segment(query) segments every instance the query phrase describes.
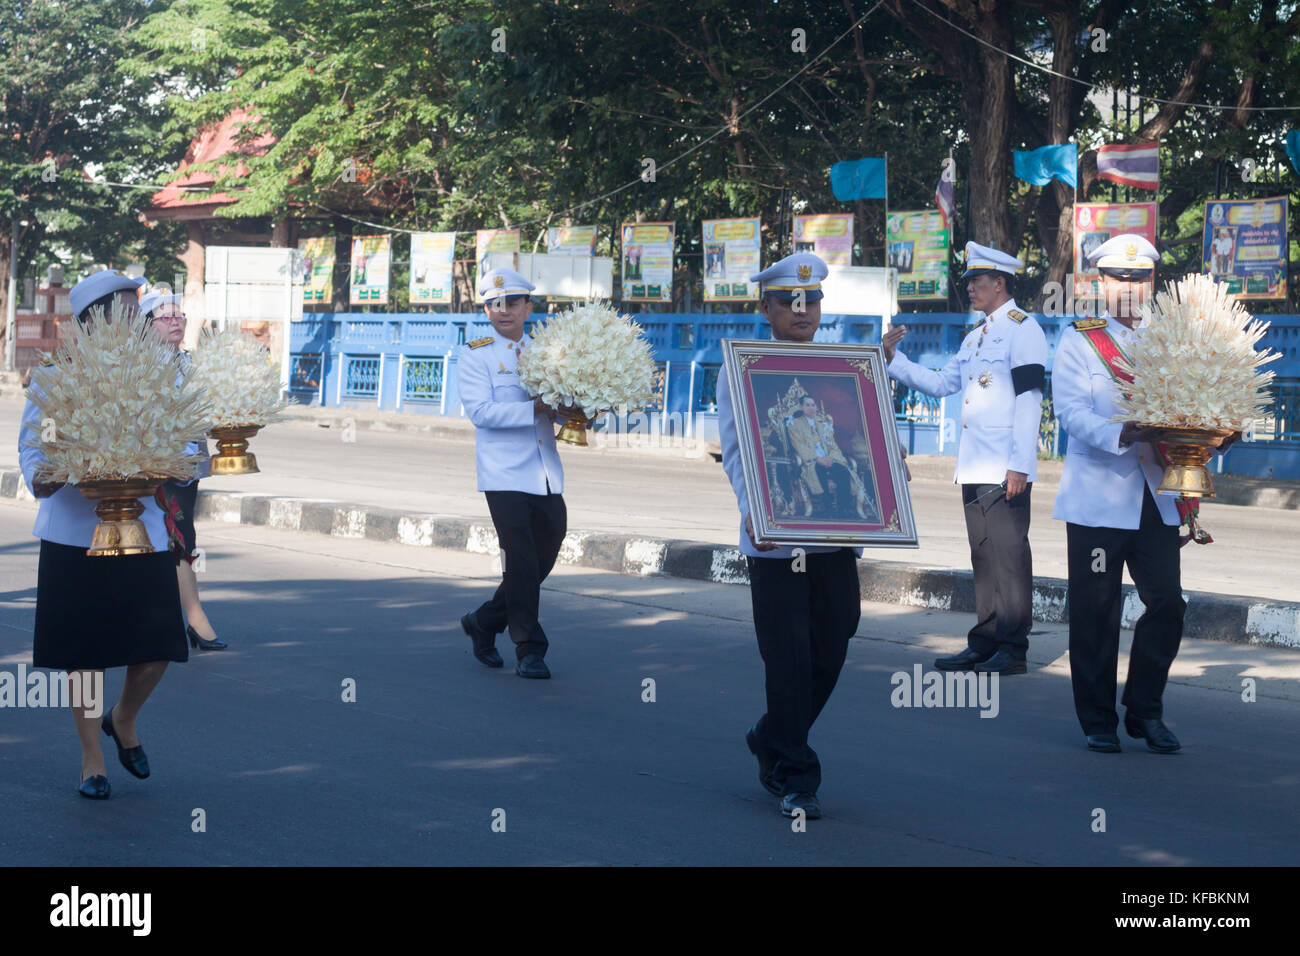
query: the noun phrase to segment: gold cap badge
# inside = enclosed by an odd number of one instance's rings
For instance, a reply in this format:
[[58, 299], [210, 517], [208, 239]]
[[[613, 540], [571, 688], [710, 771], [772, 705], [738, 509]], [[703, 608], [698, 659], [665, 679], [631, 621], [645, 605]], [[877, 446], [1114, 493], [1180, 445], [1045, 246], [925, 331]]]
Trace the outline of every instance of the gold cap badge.
[[1137, 247], [1135, 243], [1130, 242], [1125, 245], [1125, 254], [1127, 258], [1134, 259], [1137, 254]]
[[504, 277], [500, 275], [495, 276], [493, 281], [494, 287], [499, 288], [503, 287], [505, 283]]
[[800, 281], [806, 281], [810, 279], [811, 275], [811, 266], [806, 264], [797, 265], [797, 274]]

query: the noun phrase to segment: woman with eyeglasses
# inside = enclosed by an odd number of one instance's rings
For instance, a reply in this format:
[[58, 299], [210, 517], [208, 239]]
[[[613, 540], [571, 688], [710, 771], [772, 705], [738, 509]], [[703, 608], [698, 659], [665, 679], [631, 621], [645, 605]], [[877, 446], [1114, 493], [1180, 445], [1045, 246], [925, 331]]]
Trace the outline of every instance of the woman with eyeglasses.
[[[203, 435], [187, 448], [187, 452], [203, 454], [206, 458], [196, 466], [196, 476], [186, 483], [170, 479], [158, 488], [156, 499], [165, 516], [169, 539], [169, 547], [175, 561], [181, 601], [187, 623], [186, 632], [192, 647], [205, 651], [226, 649], [228, 645], [218, 639], [201, 603], [193, 563], [198, 557], [195, 536], [195, 514], [198, 496], [198, 479], [210, 474], [207, 439]], [[190, 361], [188, 354], [180, 348], [186, 332], [186, 317], [181, 305], [181, 296], [152, 291], [141, 298], [140, 306], [161, 341], [175, 349], [178, 366], [183, 369]]]

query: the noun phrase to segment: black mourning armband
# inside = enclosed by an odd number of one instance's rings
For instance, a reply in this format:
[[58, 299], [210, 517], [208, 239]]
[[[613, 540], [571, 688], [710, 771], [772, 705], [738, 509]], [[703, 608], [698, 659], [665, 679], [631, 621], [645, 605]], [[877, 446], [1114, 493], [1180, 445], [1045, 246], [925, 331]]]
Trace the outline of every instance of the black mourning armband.
[[1029, 364], [1011, 369], [1012, 381], [1016, 396], [1035, 389], [1046, 391], [1045, 366], [1040, 364]]

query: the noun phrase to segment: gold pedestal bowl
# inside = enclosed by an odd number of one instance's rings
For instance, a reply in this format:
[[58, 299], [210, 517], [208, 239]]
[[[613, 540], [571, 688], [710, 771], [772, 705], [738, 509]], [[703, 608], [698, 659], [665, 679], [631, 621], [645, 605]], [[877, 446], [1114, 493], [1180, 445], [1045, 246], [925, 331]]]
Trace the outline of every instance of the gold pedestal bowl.
[[91, 548], [86, 552], [90, 556], [116, 556], [154, 553], [146, 528], [139, 518], [145, 507], [140, 499], [152, 497], [165, 479], [137, 476], [129, 479], [103, 479], [84, 481], [76, 486], [87, 499], [96, 501], [95, 511], [100, 520], [93, 533]]
[[255, 457], [248, 449], [248, 439], [256, 435], [260, 429], [260, 425], [225, 425], [213, 427], [210, 431], [211, 436], [217, 441], [218, 453], [210, 459], [211, 474], [214, 476], [247, 474], [260, 472]]
[[1205, 429], [1158, 426], [1140, 426], [1159, 429], [1158, 437], [1153, 440], [1166, 446], [1167, 464], [1158, 491], [1164, 494], [1211, 498], [1215, 496], [1212, 480], [1206, 465], [1214, 449], [1235, 432], [1231, 429]]
[[591, 420], [580, 410], [567, 419], [557, 436], [557, 440], [570, 444], [584, 447], [588, 445], [586, 434], [586, 429]]

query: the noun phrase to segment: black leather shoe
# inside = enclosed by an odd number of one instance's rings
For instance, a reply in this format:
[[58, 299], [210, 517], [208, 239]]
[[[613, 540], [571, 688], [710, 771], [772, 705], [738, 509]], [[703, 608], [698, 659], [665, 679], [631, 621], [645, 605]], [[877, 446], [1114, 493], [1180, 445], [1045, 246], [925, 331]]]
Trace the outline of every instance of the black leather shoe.
[[1101, 753], [1120, 753], [1121, 749], [1119, 737], [1113, 733], [1087, 735], [1087, 745], [1090, 750]]
[[80, 795], [87, 798], [100, 800], [109, 798], [111, 794], [111, 788], [107, 777], [103, 775], [94, 775], [80, 782], [78, 788]]
[[1126, 713], [1125, 718], [1125, 728], [1130, 737], [1146, 740], [1148, 749], [1156, 753], [1168, 754], [1176, 752], [1181, 749], [1181, 744], [1160, 718], [1146, 719], [1138, 718]]
[[488, 667], [499, 668], [503, 666], [503, 659], [494, 646], [494, 637], [482, 630], [477, 623], [474, 612], [470, 612], [461, 618], [462, 628], [471, 639], [473, 643], [473, 653], [476, 659]]
[[187, 625], [187, 633], [191, 646], [196, 649], [205, 651], [214, 650], [223, 650], [229, 646], [218, 639], [208, 640], [204, 639], [194, 630], [192, 626]]
[[746, 734], [745, 738], [748, 747], [758, 760], [759, 768], [759, 781], [764, 788], [774, 795], [782, 796], [782, 788], [772, 776], [775, 765], [775, 761], [767, 748], [761, 746], [756, 733], [756, 724]]
[[547, 679], [552, 676], [541, 655], [529, 654], [516, 663], [516, 673], [522, 677], [534, 679]]
[[142, 746], [138, 745], [131, 748], [124, 748], [116, 735], [112, 722], [112, 710], [103, 716], [101, 725], [104, 733], [112, 738], [116, 744], [120, 762], [127, 771], [138, 778], [143, 779], [150, 777], [150, 769], [148, 761]]
[[794, 817], [796, 809], [802, 809], [806, 819], [817, 819], [821, 817], [820, 804], [815, 793], [796, 792], [787, 794], [782, 797], [780, 805], [780, 811], [783, 816]]
[[977, 673], [995, 673], [1001, 676], [1008, 676], [1027, 673], [1027, 664], [1025, 659], [1013, 656], [1010, 652], [1004, 649], [999, 649], [994, 655], [986, 660], [974, 665], [972, 669]]
[[934, 665], [937, 670], [956, 671], [969, 670], [976, 664], [988, 659], [989, 655], [982, 654], [969, 648], [955, 655], [936, 659]]

